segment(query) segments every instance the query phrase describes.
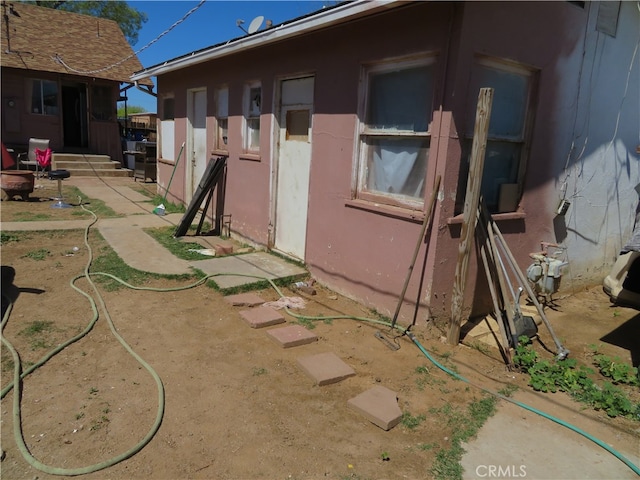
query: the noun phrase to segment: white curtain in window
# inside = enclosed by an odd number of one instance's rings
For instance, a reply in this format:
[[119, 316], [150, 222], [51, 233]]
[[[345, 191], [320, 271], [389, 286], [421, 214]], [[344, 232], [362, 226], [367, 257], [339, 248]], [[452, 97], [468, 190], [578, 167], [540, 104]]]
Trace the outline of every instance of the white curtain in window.
[[406, 192], [405, 190], [411, 173], [418, 158], [420, 148], [407, 145], [395, 145], [392, 143], [373, 145], [373, 172], [370, 172], [369, 179], [370, 184], [368, 188], [381, 192], [415, 196], [419, 194], [422, 186], [420, 184], [417, 191]]

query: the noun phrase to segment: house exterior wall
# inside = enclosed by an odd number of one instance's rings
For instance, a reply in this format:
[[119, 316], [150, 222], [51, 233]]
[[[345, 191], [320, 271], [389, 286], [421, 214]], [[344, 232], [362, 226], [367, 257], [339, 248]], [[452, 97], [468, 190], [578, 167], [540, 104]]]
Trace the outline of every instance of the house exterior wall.
[[[175, 151], [186, 138], [186, 90], [207, 87], [208, 147], [213, 156], [215, 116], [214, 90], [223, 84], [229, 88], [229, 142], [225, 213], [232, 214], [232, 228], [240, 237], [267, 247], [271, 239], [274, 170], [277, 153], [275, 90], [280, 79], [305, 74], [315, 74], [315, 89], [306, 255], [305, 262], [317, 280], [385, 314], [393, 313], [406, 276], [421, 227], [422, 217], [412, 212], [353, 201], [361, 71], [363, 64], [424, 52], [437, 54], [435, 92], [427, 182], [430, 186], [438, 173], [443, 176], [428, 245], [420, 249], [399, 321], [411, 320], [415, 300], [426, 306], [419, 314], [446, 317], [451, 307], [451, 294], [460, 238], [460, 215], [456, 208], [461, 168], [461, 134], [473, 126], [474, 118], [469, 116], [477, 99], [468, 94], [473, 56], [482, 54], [527, 66], [537, 72], [532, 130], [524, 191], [517, 213], [495, 215], [499, 225], [523, 270], [531, 261], [527, 255], [540, 249], [540, 241], [565, 242], [571, 259], [575, 247], [584, 257], [572, 266], [572, 280], [580, 274], [587, 283], [601, 282], [603, 253], [595, 254], [586, 232], [568, 229], [564, 240], [558, 236], [556, 213], [560, 178], [571, 142], [576, 136], [576, 109], [591, 108], [589, 129], [597, 130], [600, 118], [594, 107], [617, 112], [617, 105], [595, 102], [590, 87], [603, 92], [606, 82], [588, 84], [576, 97], [575, 86], [586, 81], [583, 63], [586, 49], [607, 65], [600, 53], [624, 44], [623, 59], [633, 53], [632, 26], [637, 24], [637, 12], [628, 19], [620, 16], [619, 36], [609, 41], [590, 38], [594, 4], [584, 8], [565, 2], [431, 2], [420, 2], [277, 44], [239, 53], [158, 77], [159, 96], [175, 95]], [[242, 99], [244, 83], [255, 80], [262, 83], [261, 143], [259, 157], [242, 153]], [[620, 174], [627, 173], [626, 192], [637, 175], [637, 158], [622, 166], [623, 155], [637, 139], [637, 120], [626, 100], [617, 135], [624, 136], [626, 149], [614, 142], [603, 157], [619, 156]], [[466, 312], [479, 312], [488, 305], [488, 294], [480, 288], [476, 259], [472, 259], [467, 292], [477, 292], [466, 296]], [[171, 195], [185, 199], [184, 166], [178, 166]], [[165, 183], [173, 168], [172, 162], [161, 166], [159, 184]], [[617, 70], [616, 80], [627, 80], [614, 55], [609, 66]], [[621, 231], [629, 232], [620, 220], [618, 229], [609, 228], [619, 245]], [[612, 198], [613, 179], [600, 198]], [[589, 222], [594, 229], [606, 219], [606, 215]], [[629, 215], [633, 207], [625, 205], [615, 209]], [[425, 208], [431, 191], [427, 188]], [[637, 100], [637, 72], [634, 95]], [[576, 210], [582, 212], [579, 200]]]
[[[2, 78], [2, 94], [3, 102], [2, 109], [3, 113], [2, 122], [2, 140], [5, 145], [17, 144], [26, 146], [30, 137], [50, 139], [50, 146], [54, 151], [62, 149], [62, 133], [60, 116], [48, 115], [36, 115], [28, 113], [27, 98], [26, 76], [23, 72], [12, 69], [3, 68], [1, 72]], [[43, 73], [37, 77], [46, 80], [57, 81], [57, 75]], [[10, 106], [10, 102], [14, 102], [14, 106]]]
[[[29, 138], [48, 138], [53, 152], [75, 152], [82, 151], [88, 153], [109, 155], [112, 160], [122, 161], [122, 148], [120, 138], [120, 131], [116, 116], [117, 97], [119, 86], [118, 82], [44, 72], [27, 71], [4, 67], [1, 71], [2, 95], [2, 141], [7, 145], [26, 148]], [[64, 123], [63, 119], [64, 109], [62, 99], [62, 88], [63, 84], [87, 84], [87, 111], [81, 113], [88, 116], [87, 127], [88, 145], [85, 149], [71, 148], [64, 143]], [[28, 111], [28, 92], [27, 82], [30, 79], [46, 80], [58, 83], [58, 113], [53, 115], [34, 114]], [[91, 117], [91, 85], [110, 86], [112, 94], [113, 118], [109, 120], [98, 120]]]
[[[570, 256], [570, 270], [566, 278], [570, 287], [578, 288], [586, 284], [596, 283], [608, 274], [621, 248], [630, 238], [633, 230], [639, 194], [635, 189], [640, 182], [640, 54], [640, 13], [637, 3], [624, 1], [620, 5], [616, 35], [613, 37], [597, 30], [598, 4], [592, 5], [580, 40], [581, 44], [568, 61], [557, 66], [557, 77], [559, 81], [559, 97], [563, 99], [563, 108], [555, 112], [554, 121], [566, 126], [550, 145], [550, 154], [555, 160], [552, 180], [548, 185], [550, 208], [564, 196], [571, 202], [567, 216], [555, 220], [552, 227], [557, 241], [566, 246]], [[582, 74], [570, 76], [569, 70], [579, 70]]]
[[[494, 217], [521, 269], [525, 270], [532, 261], [528, 253], [541, 251], [540, 241], [555, 242], [553, 227], [553, 211], [557, 205], [557, 197], [550, 198], [551, 177], [555, 162], [563, 160], [552, 155], [551, 146], [553, 139], [566, 128], [564, 122], [549, 124], [565, 94], [556, 88], [561, 79], [553, 66], [571, 62], [573, 57], [581, 55], [582, 34], [587, 15], [586, 10], [566, 2], [465, 2], [456, 19], [456, 29], [459, 33], [455, 55], [451, 62], [444, 109], [452, 111], [455, 128], [454, 136], [461, 137], [473, 128], [474, 118], [467, 113], [477, 100], [469, 91], [468, 84], [475, 57], [481, 55], [513, 62], [535, 70], [537, 87], [534, 92], [533, 107], [534, 117], [523, 193], [520, 201], [519, 214], [499, 214]], [[436, 256], [439, 266], [436, 275], [447, 280], [434, 283], [431, 305], [432, 311], [446, 315], [451, 305], [451, 287], [457, 261], [461, 219], [453, 204], [444, 202], [444, 215], [448, 220], [445, 228], [440, 228]], [[473, 257], [470, 263], [467, 290], [476, 294], [465, 299], [466, 313], [473, 315], [485, 312], [490, 308], [491, 299], [477, 258]], [[447, 165], [445, 181], [445, 197], [464, 196], [464, 192], [457, 191], [462, 170], [453, 167], [454, 161]], [[579, 71], [575, 68], [568, 68], [566, 81], [568, 85], [577, 83]]]

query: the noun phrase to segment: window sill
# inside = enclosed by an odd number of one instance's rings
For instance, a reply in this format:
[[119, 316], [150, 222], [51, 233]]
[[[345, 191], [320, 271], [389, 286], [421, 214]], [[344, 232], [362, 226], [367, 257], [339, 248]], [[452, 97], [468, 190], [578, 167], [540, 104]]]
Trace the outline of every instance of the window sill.
[[229, 154], [228, 150], [217, 149], [213, 149], [215, 150], [211, 151], [210, 155], [215, 156], [228, 156]]
[[256, 161], [259, 162], [261, 161], [261, 157], [259, 153], [250, 153], [244, 152], [246, 153], [243, 153], [239, 156], [240, 160]]
[[[492, 214], [491, 217], [494, 221], [503, 221], [523, 219], [526, 218], [526, 212], [519, 210], [515, 212], [501, 213]], [[453, 217], [447, 218], [447, 224], [452, 225], [463, 224], [463, 214], [460, 214]]]
[[408, 220], [417, 223], [421, 223], [424, 219], [424, 212], [421, 210], [414, 210], [377, 203], [356, 199], [355, 199], [345, 201], [347, 207], [366, 211], [404, 220]]
[[158, 158], [157, 161], [158, 163], [167, 165], [171, 165], [171, 166], [175, 165], [176, 161], [174, 160], [170, 160], [162, 158]]

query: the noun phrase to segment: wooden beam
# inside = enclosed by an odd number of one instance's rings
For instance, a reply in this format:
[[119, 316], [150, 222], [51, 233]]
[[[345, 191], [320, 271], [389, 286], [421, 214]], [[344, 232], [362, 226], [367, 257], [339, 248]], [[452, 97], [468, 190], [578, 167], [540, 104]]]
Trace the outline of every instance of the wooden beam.
[[494, 90], [490, 88], [480, 88], [477, 105], [473, 139], [466, 193], [464, 204], [462, 229], [453, 287], [451, 316], [447, 340], [449, 344], [455, 345], [459, 343], [463, 314], [463, 305], [465, 289], [468, 275], [468, 263], [475, 230], [483, 172], [486, 147]]

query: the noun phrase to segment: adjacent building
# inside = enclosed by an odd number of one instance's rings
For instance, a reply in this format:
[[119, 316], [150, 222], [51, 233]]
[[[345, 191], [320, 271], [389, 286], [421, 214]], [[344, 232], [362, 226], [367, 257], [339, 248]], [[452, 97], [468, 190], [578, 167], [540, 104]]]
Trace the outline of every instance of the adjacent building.
[[[101, 154], [110, 156], [112, 160], [122, 161], [121, 129], [117, 117], [117, 102], [133, 84], [129, 78], [133, 72], [140, 70], [142, 66], [115, 21], [22, 3], [2, 2], [1, 58], [2, 112], [1, 132], [3, 144], [25, 151], [30, 137], [49, 139], [51, 148], [56, 152]], [[149, 80], [142, 80], [137, 85], [150, 93], [153, 83]]]

